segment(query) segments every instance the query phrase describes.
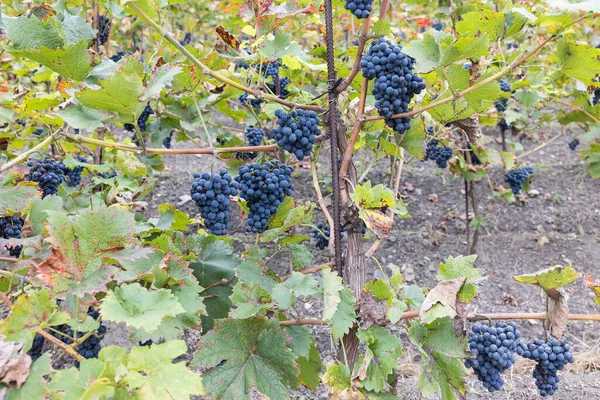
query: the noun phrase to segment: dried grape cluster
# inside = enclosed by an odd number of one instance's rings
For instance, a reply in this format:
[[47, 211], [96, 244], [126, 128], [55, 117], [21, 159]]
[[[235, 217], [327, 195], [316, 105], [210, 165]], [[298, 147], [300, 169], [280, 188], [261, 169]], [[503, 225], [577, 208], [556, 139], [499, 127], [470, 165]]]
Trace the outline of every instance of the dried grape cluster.
[[537, 339], [527, 344], [523, 343], [519, 346], [518, 352], [522, 357], [536, 361], [537, 364], [533, 372], [533, 377], [535, 378], [537, 387], [541, 396], [546, 396], [553, 395], [558, 388], [558, 384], [560, 380], [557, 374], [559, 370], [564, 369], [565, 365], [574, 362], [574, 357], [570, 351], [570, 347], [567, 338], [563, 337], [560, 341], [554, 338], [548, 342]]
[[[81, 175], [84, 168], [83, 166], [76, 166], [70, 169], [63, 165], [63, 169], [65, 176], [65, 181], [69, 187], [75, 187], [81, 184]], [[85, 158], [81, 156], [77, 156], [76, 159], [80, 162], [85, 163], [89, 162]]]
[[[8, 216], [0, 217], [0, 237], [7, 239], [15, 238], [16, 239], [20, 239], [22, 236], [22, 229], [24, 224], [24, 220], [20, 217], [14, 215], [12, 216]], [[12, 246], [13, 247], [5, 246], [8, 250], [10, 255], [14, 257], [19, 257], [23, 247], [22, 245]]]
[[[150, 115], [154, 114], [154, 112], [151, 107], [149, 103], [147, 103], [144, 109], [138, 118], [137, 123], [138, 126], [141, 132], [145, 132], [147, 128], [147, 122], [149, 118]], [[131, 132], [135, 130], [134, 124], [127, 123], [123, 125], [125, 129]]]
[[519, 351], [520, 339], [520, 333], [515, 323], [511, 322], [507, 324], [503, 322], [497, 322], [492, 328], [485, 325], [474, 325], [471, 330], [471, 334], [468, 339], [470, 351], [476, 357], [465, 361], [465, 367], [473, 369], [478, 378], [489, 392], [494, 392], [500, 390], [504, 382], [500, 374], [513, 365], [516, 362], [515, 353]]
[[[494, 105], [498, 112], [505, 112], [508, 106], [508, 99], [503, 98], [496, 101]], [[511, 91], [511, 86], [506, 80], [502, 79], [500, 81], [500, 90], [503, 92], [510, 93]]]
[[345, 0], [344, 8], [352, 13], [355, 17], [359, 19], [363, 19], [369, 17], [370, 13], [372, 10], [373, 0]]
[[216, 235], [225, 235], [229, 227], [231, 202], [229, 196], [237, 195], [238, 183], [232, 179], [224, 168], [217, 174], [202, 173], [202, 175], [195, 173], [191, 189], [191, 197], [195, 202], [207, 228], [210, 232]]
[[508, 183], [513, 193], [516, 195], [520, 194], [524, 183], [529, 177], [534, 174], [533, 168], [529, 167], [523, 167], [513, 170], [509, 171], [505, 176], [505, 182]]
[[414, 59], [404, 54], [401, 47], [393, 44], [388, 40], [381, 38], [373, 41], [368, 53], [361, 59], [361, 66], [364, 78], [375, 79], [373, 94], [376, 100], [375, 105], [380, 116], [384, 117], [387, 125], [397, 132], [402, 134], [410, 129], [410, 119], [406, 117], [400, 118], [392, 118], [393, 115], [407, 112], [411, 100], [415, 94], [419, 94], [426, 87], [423, 79], [417, 74], [413, 72]]
[[574, 139], [568, 143], [568, 147], [573, 151], [579, 146], [580, 142], [581, 141], [577, 138]]
[[246, 230], [249, 232], [261, 233], [267, 229], [269, 219], [277, 210], [279, 206], [286, 196], [291, 196], [294, 190], [294, 186], [291, 182], [291, 178], [292, 168], [275, 160], [264, 163], [262, 166], [256, 163], [243, 166], [239, 170], [239, 175], [234, 178], [239, 183], [240, 197], [246, 200], [249, 210], [247, 225]]
[[62, 163], [57, 162], [50, 157], [46, 157], [43, 161], [37, 160], [30, 161], [26, 164], [31, 167], [28, 173], [25, 177], [25, 180], [30, 181], [37, 182], [40, 190], [42, 190], [43, 197], [56, 194], [60, 185], [65, 180], [64, 172]]
[[[247, 126], [245, 135], [248, 146], [261, 146], [264, 135], [264, 130], [261, 128], [256, 128], [252, 126]], [[257, 157], [257, 152], [236, 152], [236, 158], [246, 160], [253, 159]]]
[[425, 160], [434, 160], [439, 168], [447, 168], [447, 161], [452, 157], [453, 153], [452, 148], [448, 147], [440, 147], [440, 143], [437, 139], [432, 139], [427, 143]]
[[279, 108], [275, 113], [279, 127], [270, 131], [271, 137], [277, 141], [277, 145], [295, 156], [300, 161], [309, 156], [316, 138], [322, 134], [319, 128], [320, 119], [315, 111], [295, 110], [287, 114]]
[[112, 23], [110, 18], [103, 15], [100, 15], [99, 19], [97, 36], [99, 44], [104, 45], [108, 40]]

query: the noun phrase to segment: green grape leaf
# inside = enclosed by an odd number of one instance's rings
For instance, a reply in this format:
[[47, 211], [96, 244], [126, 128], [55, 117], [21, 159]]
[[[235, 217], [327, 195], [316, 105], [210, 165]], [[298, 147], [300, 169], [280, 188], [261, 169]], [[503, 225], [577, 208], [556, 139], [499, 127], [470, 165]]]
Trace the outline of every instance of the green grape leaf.
[[515, 35], [519, 33], [528, 21], [535, 21], [536, 17], [524, 8], [520, 7], [514, 7], [511, 11], [505, 14], [506, 27], [506, 31], [504, 35], [505, 39]]
[[307, 274], [307, 275], [297, 272], [293, 272], [288, 279], [282, 283], [276, 285], [271, 292], [271, 296], [274, 301], [276, 301], [281, 309], [286, 309], [291, 307], [296, 297], [301, 296], [313, 296], [320, 293], [317, 281], [313, 276]]
[[316, 391], [321, 382], [320, 374], [323, 369], [323, 364], [321, 360], [320, 355], [315, 345], [313, 340], [310, 344], [308, 357], [297, 356], [296, 363], [300, 372], [299, 375], [299, 379], [301, 384], [311, 389], [313, 392]]
[[469, 58], [475, 58], [488, 55], [489, 37], [486, 33], [480, 36], [474, 36], [460, 37], [454, 42], [443, 47], [440, 63], [443, 66], [447, 66], [457, 61]]
[[30, 291], [25, 294], [18, 297], [6, 319], [0, 322], [0, 330], [6, 337], [6, 341], [18, 341], [24, 343], [24, 350], [30, 350], [36, 329], [45, 329], [51, 326], [63, 324], [68, 321], [69, 317], [65, 312], [58, 312], [56, 304], [56, 300], [50, 297], [50, 293], [47, 289], [43, 288], [38, 291]]
[[541, 270], [531, 274], [522, 275], [513, 277], [517, 282], [528, 284], [532, 284], [540, 287], [547, 293], [553, 292], [560, 288], [571, 284], [579, 278], [579, 273], [576, 272], [573, 267], [569, 265], [565, 266], [557, 266], [559, 265]]
[[16, 56], [31, 59], [51, 69], [57, 73], [68, 79], [79, 81], [86, 77], [92, 69], [91, 62], [87, 52], [87, 45], [84, 40], [64, 48], [52, 49], [42, 46], [38, 49], [24, 50], [14, 50], [10, 52]]
[[580, 159], [586, 160], [588, 164], [588, 171], [592, 178], [600, 178], [600, 143], [590, 143], [588, 148], [580, 150]]
[[343, 391], [352, 387], [352, 380], [351, 373], [349, 369], [346, 365], [339, 362], [327, 365], [326, 372], [323, 378], [323, 382], [327, 385], [329, 392], [339, 393]]
[[140, 99], [140, 101], [146, 101], [152, 98], [157, 98], [160, 94], [162, 90], [166, 87], [170, 86], [175, 76], [181, 72], [182, 72], [182, 68], [176, 66], [172, 66], [169, 64], [165, 64], [157, 69], [154, 73], [151, 80], [148, 85], [146, 90]]
[[64, 400], [76, 400], [86, 398], [110, 398], [114, 393], [114, 383], [103, 377], [104, 367], [104, 363], [97, 359], [87, 359], [82, 361], [79, 368], [72, 367], [68, 369], [57, 371], [49, 384], [49, 389], [57, 396], [58, 392]]
[[174, 359], [186, 353], [187, 347], [184, 341], [175, 340], [149, 346], [139, 346], [133, 347], [128, 358], [127, 367], [128, 372], [124, 379], [131, 389], [136, 389], [139, 398], [151, 400], [171, 399], [180, 400], [188, 400], [191, 395], [204, 395], [202, 379], [199, 374], [188, 369], [185, 362], [173, 362]]
[[285, 234], [290, 230], [299, 225], [306, 223], [312, 219], [312, 211], [313, 205], [309, 204], [304, 205], [297, 205], [290, 209], [284, 214], [285, 218], [281, 224], [281, 220], [282, 214], [277, 214], [275, 219], [269, 224], [269, 230], [268, 230], [261, 234], [261, 241], [266, 242], [273, 241]]
[[288, 244], [285, 246], [291, 250], [291, 255], [292, 263], [293, 267], [297, 269], [301, 269], [305, 268], [313, 263], [313, 256], [305, 244]]
[[134, 59], [128, 59], [124, 64], [121, 71], [112, 75], [104, 80], [99, 80], [100, 89], [86, 89], [77, 93], [76, 97], [80, 104], [86, 107], [102, 110], [118, 114], [117, 122], [134, 123], [145, 107], [146, 103], [138, 101], [144, 90], [139, 62]]
[[600, 56], [600, 49], [595, 48], [587, 45], [575, 44], [564, 41], [559, 44], [556, 55], [560, 62], [562, 72], [569, 76], [579, 80], [587, 86], [592, 85], [593, 81], [600, 73], [600, 63], [598, 60]]
[[66, 41], [66, 45], [74, 44], [83, 41], [86, 43], [86, 47], [90, 45], [96, 36], [96, 32], [89, 23], [88, 23], [82, 18], [76, 15], [72, 15], [67, 12], [61, 13], [63, 18], [62, 23], [62, 30]]
[[5, 400], [26, 400], [41, 399], [45, 398], [47, 394], [46, 382], [45, 376], [49, 374], [52, 370], [50, 363], [50, 357], [49, 353], [45, 353], [37, 360], [33, 362], [26, 381], [20, 389], [9, 390], [6, 394]]
[[12, 50], [36, 50], [43, 46], [52, 50], [55, 50], [63, 46], [63, 41], [59, 34], [50, 21], [42, 21], [35, 17], [22, 16], [14, 18], [7, 17], [3, 20], [7, 24], [8, 37], [13, 43]]
[[558, 32], [565, 27], [570, 25], [574, 22], [571, 13], [554, 13], [552, 14], [542, 14], [537, 18], [536, 23], [539, 27], [544, 28], [548, 34], [554, 34]]
[[236, 306], [231, 312], [231, 318], [244, 319], [257, 315], [263, 315], [266, 310], [273, 307], [274, 305], [271, 301], [269, 292], [257, 284], [253, 283], [239, 282], [234, 286], [232, 295], [230, 297], [231, 302]]
[[354, 304], [356, 300], [351, 290], [346, 285], [339, 293], [340, 297], [340, 302], [337, 306], [337, 308], [331, 319], [326, 322], [331, 323], [331, 333], [334, 340], [338, 340], [348, 333], [350, 329], [356, 322], [356, 310]]
[[9, 213], [9, 211], [14, 212], [19, 212], [24, 210], [29, 204], [31, 200], [39, 198], [39, 193], [37, 188], [37, 184], [33, 184], [29, 182], [23, 182], [15, 186], [0, 186], [0, 215], [5, 215]]
[[372, 29], [373, 34], [379, 36], [385, 36], [390, 33], [391, 26], [390, 22], [383, 19], [379, 19], [373, 24]]
[[286, 345], [288, 338], [281, 330], [269, 328], [267, 320], [259, 318], [251, 318], [243, 320], [215, 320], [215, 327], [211, 335], [201, 338], [191, 364], [194, 367], [208, 367], [203, 376], [207, 399], [237, 400], [248, 395], [252, 387], [271, 399], [289, 399], [288, 387], [297, 388], [299, 381], [299, 370], [295, 364], [296, 356]]
[[100, 310], [103, 319], [118, 322], [124, 322], [128, 325], [137, 328], [142, 328], [150, 333], [158, 328], [164, 318], [173, 317], [186, 311], [184, 309], [170, 290], [162, 289], [151, 291], [147, 290], [138, 283], [122, 285], [109, 292], [103, 301]]
[[306, 60], [309, 58], [296, 41], [292, 41], [292, 34], [285, 32], [278, 32], [273, 40], [267, 40], [264, 42], [264, 46], [259, 49], [259, 54], [267, 60], [275, 60], [287, 56], [292, 56], [301, 60]]
[[365, 286], [365, 291], [368, 291], [375, 297], [379, 300], [383, 300], [390, 301], [395, 297], [395, 293], [392, 288], [389, 282], [386, 280], [380, 278], [369, 282]]
[[378, 208], [393, 207], [396, 202], [394, 198], [393, 191], [382, 184], [377, 185], [373, 187], [369, 180], [365, 184], [356, 186], [355, 191], [349, 196], [360, 209], [367, 208], [367, 209], [374, 208]]
[[105, 125], [101, 122], [109, 116], [97, 110], [86, 107], [76, 102], [74, 102], [69, 104], [65, 107], [56, 111], [56, 115], [63, 119], [67, 124], [76, 129], [82, 129], [92, 131]]
[[147, 176], [148, 171], [147, 165], [140, 160], [139, 156], [134, 153], [130, 152], [117, 152], [115, 158], [115, 163], [118, 169], [126, 175], [137, 177]]
[[477, 287], [474, 283], [482, 277], [480, 271], [473, 267], [477, 256], [475, 255], [471, 255], [469, 256], [461, 256], [455, 257], [449, 256], [445, 262], [446, 263], [440, 263], [437, 279], [441, 281], [465, 277], [468, 278], [460, 290], [458, 294], [460, 300], [464, 302], [470, 302], [477, 293]]
[[421, 119], [414, 119], [411, 123], [411, 128], [402, 135], [395, 133], [395, 139], [398, 144], [412, 155], [422, 160], [425, 158], [425, 145], [426, 133]]
[[36, 197], [31, 200], [29, 207], [28, 220], [31, 224], [31, 236], [41, 235], [43, 231], [43, 225], [46, 221], [48, 216], [46, 210], [59, 211], [63, 209], [63, 205], [62, 198], [58, 196], [48, 196], [42, 199], [38, 197]]
[[386, 389], [388, 376], [392, 374], [399, 365], [399, 359], [403, 353], [402, 343], [398, 337], [394, 335], [386, 329], [378, 326], [373, 326], [366, 330], [359, 330], [357, 333], [358, 338], [365, 344], [366, 351], [358, 369], [358, 376], [361, 386], [370, 391], [381, 392]]
[[440, 47], [435, 38], [430, 33], [425, 33], [422, 40], [412, 40], [409, 45], [403, 48], [403, 52], [416, 60], [415, 67], [418, 72], [423, 73], [431, 72], [440, 66], [440, 62], [441, 54]]
[[[207, 297], [204, 301], [206, 308], [207, 315], [202, 317], [202, 326], [204, 333], [212, 328], [214, 319], [223, 318], [228, 315], [231, 304], [229, 297], [232, 293], [231, 285], [225, 282], [233, 281], [236, 269], [241, 262], [239, 258], [233, 254], [233, 248], [228, 243], [213, 236], [209, 236], [202, 239], [199, 245], [201, 251], [198, 262], [191, 262], [189, 267], [194, 271], [193, 274], [197, 278], [200, 285], [205, 288], [213, 286], [201, 293]], [[213, 285], [224, 280], [224, 284]]]
[[322, 270], [322, 282], [324, 295], [324, 299], [323, 320], [330, 320], [334, 315], [341, 301], [340, 293], [343, 288], [342, 280], [337, 273], [331, 271], [330, 267], [324, 267]]
[[461, 20], [456, 23], [456, 30], [461, 35], [465, 35], [488, 34], [490, 41], [495, 41], [503, 35], [504, 31], [505, 17], [503, 13], [495, 12], [488, 10], [484, 10], [479, 12], [469, 12], [461, 15]]

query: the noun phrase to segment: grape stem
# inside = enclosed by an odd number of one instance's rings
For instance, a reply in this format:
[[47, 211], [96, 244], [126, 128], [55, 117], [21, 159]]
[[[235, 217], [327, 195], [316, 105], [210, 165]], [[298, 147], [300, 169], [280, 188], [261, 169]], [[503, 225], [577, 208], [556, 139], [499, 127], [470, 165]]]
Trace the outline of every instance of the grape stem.
[[558, 100], [554, 100], [555, 103], [570, 107], [575, 110], [583, 113], [595, 122], [595, 123], [600, 124], [600, 119], [596, 118], [596, 117], [586, 110], [577, 106]]
[[[334, 262], [329, 262], [327, 263], [321, 264], [299, 271], [298, 272], [302, 274], [308, 274], [315, 273], [320, 271], [325, 267], [329, 267], [334, 265]], [[288, 279], [289, 279], [290, 275], [287, 275], [280, 278], [282, 282]]]
[[[11, 271], [0, 270], [0, 276], [4, 276], [8, 278], [15, 278], [20, 280], [26, 283], [31, 284], [31, 283], [30, 279], [25, 276], [20, 275], [10, 272]], [[6, 257], [0, 257], [0, 261], [4, 261], [3, 259]]]

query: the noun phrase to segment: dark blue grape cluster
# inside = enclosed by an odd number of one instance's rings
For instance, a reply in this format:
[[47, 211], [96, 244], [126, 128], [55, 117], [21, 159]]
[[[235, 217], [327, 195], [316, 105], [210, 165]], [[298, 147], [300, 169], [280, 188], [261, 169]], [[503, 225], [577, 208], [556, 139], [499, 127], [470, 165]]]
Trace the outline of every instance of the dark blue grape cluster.
[[260, 108], [260, 106], [264, 101], [264, 99], [260, 98], [254, 98], [248, 99], [249, 93], [245, 92], [238, 97], [238, 99], [241, 103], [246, 104], [250, 103], [250, 105], [254, 108]]
[[328, 246], [330, 237], [330, 229], [329, 224], [321, 222], [317, 223], [317, 229], [312, 229], [313, 238], [315, 239], [315, 245], [318, 249], [323, 250]]
[[38, 128], [33, 131], [33, 135], [38, 136], [40, 136], [42, 133], [43, 135], [44, 129], [42, 128]]
[[[505, 99], [500, 99], [496, 101], [494, 105], [498, 112], [505, 112], [508, 107], [508, 99], [503, 98]], [[511, 92], [511, 86], [506, 80], [502, 79], [500, 81], [500, 89], [502, 92], [509, 93]]]
[[466, 62], [462, 64], [462, 68], [465, 70], [471, 70], [473, 66], [472, 62]]
[[473, 165], [481, 165], [482, 163], [475, 152], [474, 152], [470, 143], [468, 143], [467, 146], [470, 153], [471, 163]]
[[43, 161], [37, 160], [30, 161], [26, 164], [31, 167], [28, 173], [25, 177], [25, 180], [36, 182], [38, 183], [38, 187], [43, 193], [42, 197], [57, 194], [58, 188], [65, 178], [62, 163], [57, 162], [50, 157], [46, 157]]
[[[284, 99], [288, 97], [290, 93], [287, 87], [291, 81], [288, 77], [282, 79], [279, 75], [280, 64], [279, 61], [271, 61], [265, 63], [253, 65], [253, 67], [259, 75], [264, 75], [266, 85], [271, 92], [275, 94], [280, 98]], [[254, 108], [260, 108], [260, 106], [265, 100], [261, 98], [248, 99], [248, 93], [243, 93], [238, 98], [241, 103], [245, 104], [249, 104]], [[236, 64], [236, 69], [248, 69], [249, 65], [243, 61], [238, 61]]]
[[[69, 187], [75, 187], [81, 184], [81, 175], [84, 168], [83, 166], [76, 166], [71, 169], [64, 167], [63, 169], [65, 176], [65, 181]], [[87, 159], [81, 156], [77, 156], [76, 158], [79, 162], [86, 163], [88, 162]]]
[[368, 79], [375, 79], [373, 94], [376, 100], [375, 105], [380, 116], [384, 117], [387, 125], [401, 134], [410, 129], [410, 119], [405, 117], [392, 119], [392, 115], [407, 112], [411, 98], [425, 89], [425, 83], [419, 75], [413, 72], [414, 59], [402, 53], [402, 48], [383, 38], [379, 38], [373, 41], [368, 53], [361, 59], [361, 65], [363, 76]]
[[277, 91], [276, 83], [276, 79], [272, 82], [271, 83], [267, 83], [267, 86], [272, 93], [277, 95], [280, 98], [284, 99], [288, 97], [290, 93], [287, 87], [291, 81], [290, 82], [290, 78], [286, 77], [284, 78], [279, 78], [279, 91]]
[[567, 338], [563, 337], [560, 341], [554, 338], [549, 341], [545, 341], [537, 339], [532, 342], [520, 344], [518, 352], [522, 357], [536, 361], [537, 364], [533, 372], [533, 377], [535, 378], [537, 387], [541, 396], [549, 396], [554, 394], [558, 388], [558, 384], [560, 380], [557, 374], [559, 370], [564, 369], [565, 365], [574, 361]]
[[34, 337], [31, 349], [26, 353], [31, 357], [33, 361], [35, 361], [39, 358], [40, 358], [43, 352], [43, 348], [45, 341], [44, 337], [36, 333]]
[[[76, 348], [79, 354], [87, 359], [93, 358], [97, 358], [100, 350], [102, 349], [100, 344], [107, 330], [106, 326], [102, 324], [98, 329], [96, 333], [90, 336]], [[79, 334], [78, 332], [78, 337], [81, 337], [85, 334]]]
[[427, 135], [429, 136], [433, 136], [434, 134], [434, 130], [433, 126], [429, 125], [431, 126], [427, 126], [426, 131]]
[[190, 44], [192, 39], [192, 35], [190, 32], [186, 32], [184, 36], [183, 40], [180, 41], [180, 43], [182, 46], [186, 46]]
[[594, 90], [594, 94], [592, 102], [593, 105], [600, 103], [600, 88]]
[[534, 174], [534, 169], [530, 167], [523, 167], [513, 170], [509, 171], [505, 176], [505, 182], [508, 183], [513, 193], [516, 195], [520, 194], [524, 183], [530, 176]]
[[133, 55], [133, 53], [129, 51], [118, 51], [117, 53], [110, 57], [110, 61], [111, 60], [116, 63], [117, 62], [119, 61], [125, 56]]
[[212, 234], [219, 235], [225, 235], [229, 226], [231, 202], [228, 196], [235, 196], [239, 185], [232, 178], [224, 168], [217, 174], [202, 173], [202, 175], [195, 173], [191, 189], [191, 197], [195, 202], [207, 228]]
[[345, 0], [344, 8], [352, 13], [356, 18], [361, 19], [368, 18], [372, 10], [373, 0]]
[[103, 45], [104, 44], [108, 41], [109, 36], [112, 22], [110, 18], [103, 15], [100, 15], [99, 20], [97, 37], [99, 44]]
[[239, 184], [240, 196], [247, 201], [249, 212], [246, 230], [249, 232], [261, 233], [267, 229], [270, 217], [275, 214], [279, 206], [286, 196], [291, 196], [294, 190], [294, 186], [291, 182], [291, 178], [292, 168], [276, 160], [260, 165], [256, 163], [243, 166], [239, 168], [239, 175], [234, 178]]
[[[150, 115], [154, 114], [154, 112], [151, 107], [149, 103], [147, 103], [144, 109], [138, 118], [137, 123], [138, 126], [141, 132], [145, 132], [147, 128], [147, 122], [148, 120]], [[135, 129], [134, 125], [129, 123], [125, 123], [124, 126], [125, 129], [131, 132], [135, 132]]]
[[321, 133], [319, 126], [320, 120], [316, 112], [304, 110], [295, 110], [287, 114], [279, 108], [275, 113], [279, 127], [270, 131], [271, 137], [277, 141], [277, 145], [289, 153], [294, 154], [299, 161], [303, 160], [305, 157], [309, 157], [316, 139]]
[[[246, 128], [245, 136], [248, 146], [261, 146], [264, 135], [264, 130], [261, 128], [254, 128], [252, 125]], [[236, 152], [236, 158], [239, 159], [248, 160], [256, 158], [258, 153], [256, 152]]]
[[568, 147], [573, 151], [579, 146], [580, 142], [581, 141], [577, 138], [574, 139], [568, 143]]
[[447, 168], [447, 161], [452, 157], [453, 153], [452, 148], [448, 147], [440, 147], [440, 143], [437, 139], [432, 139], [427, 143], [425, 160], [434, 160], [439, 168]]
[[[12, 239], [10, 238], [19, 239], [22, 237], [22, 229], [24, 224], [24, 220], [20, 217], [14, 215], [12, 216], [8, 216], [0, 217], [0, 237], [7, 239]], [[22, 245], [10, 246], [7, 245], [6, 248], [8, 249], [10, 256], [19, 258], [23, 247]]]
[[473, 369], [478, 378], [489, 392], [494, 392], [500, 390], [504, 382], [500, 374], [513, 365], [516, 362], [515, 353], [519, 351], [520, 339], [520, 333], [515, 323], [511, 322], [507, 324], [503, 322], [497, 322], [492, 328], [485, 325], [474, 325], [471, 330], [472, 332], [468, 339], [470, 351], [475, 357], [465, 361], [465, 367]]
[[172, 138], [175, 131], [171, 131], [168, 136], [166, 136], [163, 140], [162, 144], [164, 148], [169, 149], [171, 148], [172, 142]]
[[139, 341], [138, 344], [140, 346], [144, 346], [148, 347], [152, 346], [153, 342], [153, 340], [151, 339], [149, 339], [144, 342]]
[[255, 68], [259, 74], [264, 75], [266, 79], [267, 78], [271, 77], [273, 81], [275, 81], [279, 75], [279, 62], [277, 61], [271, 61], [273, 62], [269, 62], [261, 64], [256, 65]]
[[434, 30], [441, 31], [443, 30], [443, 25], [441, 21], [437, 21], [432, 24], [432, 27]]
[[511, 85], [506, 80], [502, 79], [500, 81], [500, 89], [502, 92], [509, 93], [511, 92]]
[[239, 69], [243, 69], [245, 70], [249, 68], [249, 64], [246, 62], [242, 60], [238, 60], [235, 65], [235, 69], [237, 70]]

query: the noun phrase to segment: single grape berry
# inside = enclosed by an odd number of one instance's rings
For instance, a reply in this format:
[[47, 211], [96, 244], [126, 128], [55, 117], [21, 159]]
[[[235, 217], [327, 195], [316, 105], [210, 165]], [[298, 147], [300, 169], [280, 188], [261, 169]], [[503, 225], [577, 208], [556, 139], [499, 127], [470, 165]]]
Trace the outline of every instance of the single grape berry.
[[554, 394], [558, 388], [558, 384], [560, 380], [557, 374], [559, 370], [564, 369], [565, 365], [574, 361], [567, 338], [563, 337], [562, 339], [558, 340], [554, 338], [549, 341], [545, 341], [537, 339], [529, 343], [521, 343], [517, 350], [518, 354], [525, 358], [538, 362], [533, 372], [533, 376], [537, 387], [541, 396], [550, 396]]
[[355, 17], [359, 19], [363, 19], [369, 17], [370, 13], [372, 10], [373, 0], [345, 0], [344, 8], [352, 13]]
[[[75, 187], [81, 185], [81, 175], [84, 168], [83, 166], [74, 166], [71, 170], [64, 165], [63, 171], [65, 175], [65, 181], [69, 187]], [[77, 156], [76, 158], [79, 162], [86, 163], [88, 162], [87, 159], [81, 156]]]
[[452, 157], [453, 153], [452, 148], [448, 147], [440, 147], [440, 143], [437, 139], [433, 139], [428, 142], [426, 149], [426, 153], [425, 160], [432, 160], [436, 162], [438, 168], [447, 168], [447, 161]]
[[414, 95], [418, 94], [426, 88], [423, 80], [418, 74], [413, 72], [414, 59], [404, 54], [401, 47], [393, 44], [388, 40], [380, 38], [372, 41], [369, 51], [361, 60], [361, 65], [363, 76], [368, 79], [375, 79], [373, 94], [376, 100], [375, 105], [380, 116], [385, 118], [387, 126], [391, 127], [396, 132], [402, 134], [410, 129], [410, 119], [406, 117], [400, 118], [392, 118], [393, 115], [403, 113], [408, 111], [409, 104]]
[[465, 367], [473, 369], [478, 378], [489, 392], [494, 392], [500, 390], [504, 382], [500, 374], [512, 366], [516, 362], [515, 352], [519, 352], [520, 340], [520, 333], [515, 323], [511, 322], [507, 324], [503, 322], [497, 322], [492, 328], [485, 325], [474, 325], [468, 339], [470, 351], [473, 357], [465, 361]]
[[279, 206], [286, 196], [291, 196], [294, 190], [294, 186], [291, 182], [291, 178], [292, 168], [276, 160], [260, 165], [256, 163], [242, 166], [239, 170], [239, 175], [234, 178], [239, 183], [240, 197], [246, 200], [249, 211], [246, 229], [249, 232], [261, 233], [267, 229], [270, 217], [275, 214]]
[[44, 197], [51, 195], [57, 194], [58, 188], [65, 178], [62, 163], [57, 162], [50, 157], [46, 157], [43, 161], [37, 160], [28, 161], [27, 165], [31, 167], [27, 175], [25, 175], [25, 180], [36, 182], [38, 183], [38, 187], [42, 192]]
[[232, 178], [224, 168], [217, 174], [202, 173], [202, 175], [198, 174], [194, 174], [194, 182], [192, 183], [191, 196], [195, 202], [207, 228], [210, 232], [216, 235], [225, 235], [229, 226], [231, 203], [229, 197], [237, 194], [238, 184]]
[[[246, 136], [246, 141], [248, 146], [261, 146], [264, 135], [264, 130], [261, 128], [254, 128], [252, 125], [246, 128], [245, 138]], [[236, 152], [236, 158], [239, 159], [248, 160], [256, 158], [258, 153], [256, 152]]]
[[580, 142], [581, 141], [577, 138], [574, 139], [568, 143], [568, 147], [573, 151], [579, 146]]
[[505, 182], [508, 183], [513, 193], [516, 195], [520, 194], [524, 183], [530, 176], [534, 174], [533, 168], [529, 167], [523, 167], [513, 170], [509, 171], [505, 176]]
[[129, 51], [118, 51], [117, 53], [110, 57], [110, 61], [111, 60], [116, 63], [117, 62], [119, 61], [125, 56], [133, 55], [133, 53]]
[[437, 21], [432, 24], [432, 27], [434, 30], [441, 31], [443, 30], [443, 25], [441, 21]]
[[315, 239], [315, 245], [319, 250], [323, 250], [329, 245], [330, 233], [330, 229], [329, 224], [324, 223], [320, 221], [317, 225], [317, 229], [312, 229], [313, 238]]
[[299, 161], [303, 160], [305, 157], [309, 157], [316, 139], [321, 133], [319, 126], [320, 120], [316, 112], [303, 110], [295, 110], [287, 114], [279, 108], [275, 113], [279, 127], [271, 130], [271, 137], [277, 141], [277, 145], [292, 154], [294, 154]]

